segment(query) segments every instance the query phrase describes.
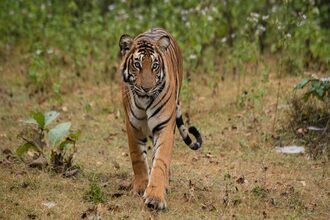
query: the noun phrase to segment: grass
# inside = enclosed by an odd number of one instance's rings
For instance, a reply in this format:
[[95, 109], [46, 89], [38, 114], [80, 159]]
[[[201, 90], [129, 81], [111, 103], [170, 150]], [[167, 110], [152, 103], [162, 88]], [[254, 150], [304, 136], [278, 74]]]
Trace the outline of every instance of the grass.
[[[271, 71], [266, 82], [261, 74], [251, 74], [247, 77], [235, 78], [230, 75], [211, 88], [213, 78], [202, 73], [192, 75], [189, 83], [191, 99], [182, 98], [184, 115], [189, 114], [190, 122], [200, 129], [204, 137], [204, 146], [198, 151], [191, 151], [181, 140], [177, 131], [173, 160], [171, 167], [172, 174], [170, 186], [167, 196], [168, 210], [159, 212], [150, 211], [144, 207], [143, 201], [140, 197], [132, 195], [129, 189], [132, 173], [128, 151], [120, 91], [120, 78], [118, 74], [112, 82], [107, 81], [96, 84], [87, 81], [74, 84], [74, 88], [63, 91], [61, 97], [45, 94], [29, 95], [29, 87], [25, 87], [25, 67], [16, 58], [1, 66], [2, 73], [0, 83], [0, 150], [0, 219], [77, 219], [92, 216], [99, 216], [103, 219], [220, 219], [260, 219], [264, 218], [277, 219], [330, 219], [329, 176], [330, 168], [328, 160], [310, 160], [306, 155], [282, 155], [274, 152], [274, 144], [277, 137], [276, 131], [286, 126], [287, 121], [285, 107], [294, 85], [301, 79], [295, 76], [286, 76], [281, 79], [278, 114], [274, 131], [273, 126], [279, 78]], [[83, 133], [77, 144], [78, 150], [75, 161], [83, 170], [77, 177], [65, 178], [58, 174], [30, 168], [18, 160], [12, 159], [6, 148], [13, 152], [20, 143], [16, 136], [23, 127], [18, 121], [28, 117], [29, 111], [37, 108], [44, 110], [56, 110], [61, 112], [61, 120], [70, 120], [74, 130], [80, 129]], [[56, 204], [52, 209], [45, 206], [48, 201]]]

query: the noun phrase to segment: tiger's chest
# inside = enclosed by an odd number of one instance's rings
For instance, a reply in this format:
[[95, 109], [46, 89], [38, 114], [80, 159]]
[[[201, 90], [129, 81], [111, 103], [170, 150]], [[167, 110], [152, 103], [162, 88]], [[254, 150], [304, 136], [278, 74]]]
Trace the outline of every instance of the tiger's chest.
[[[129, 118], [130, 122], [134, 127], [137, 130], [141, 131], [144, 135], [149, 136], [147, 137], [153, 136], [152, 132], [155, 127], [166, 118], [168, 117], [168, 115], [163, 113], [160, 109], [160, 107], [165, 108], [166, 108], [165, 105], [158, 106], [163, 103], [159, 102], [164, 98], [161, 95], [155, 99], [147, 98], [134, 98], [130, 99], [130, 105], [131, 107], [129, 112], [128, 113]], [[157, 114], [154, 113], [157, 112]]]
[[132, 97], [130, 100], [130, 105], [131, 107], [129, 112], [128, 113], [129, 118], [130, 122], [137, 130], [142, 131], [143, 134], [149, 136], [151, 135], [151, 129], [149, 128], [147, 111], [146, 110], [151, 101], [149, 98], [136, 98]]

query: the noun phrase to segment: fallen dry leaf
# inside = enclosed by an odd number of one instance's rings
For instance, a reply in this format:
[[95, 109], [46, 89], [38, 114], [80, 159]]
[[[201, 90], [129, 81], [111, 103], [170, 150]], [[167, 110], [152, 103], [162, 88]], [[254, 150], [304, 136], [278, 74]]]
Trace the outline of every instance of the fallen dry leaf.
[[42, 168], [46, 167], [48, 164], [47, 160], [43, 157], [45, 156], [40, 155], [38, 158], [30, 162], [29, 165], [30, 167], [39, 168], [41, 169]]
[[67, 112], [68, 110], [67, 106], [62, 106], [62, 110], [63, 112]]
[[120, 166], [118, 162], [114, 160], [112, 160], [112, 164], [114, 168], [118, 170], [119, 168], [120, 170]]
[[12, 151], [9, 149], [7, 148], [3, 150], [2, 153], [6, 155], [11, 154], [12, 154]]
[[245, 179], [243, 175], [242, 177], [240, 177], [235, 181], [239, 184], [244, 184], [245, 183]]
[[308, 129], [304, 128], [299, 128], [298, 130], [297, 128], [297, 133], [300, 134], [304, 135], [308, 133]]
[[120, 183], [118, 189], [119, 190], [129, 191], [131, 188], [131, 183], [127, 182], [128, 181], [124, 181]]
[[77, 175], [80, 171], [77, 167], [76, 169], [68, 170], [65, 172], [63, 174], [64, 177], [71, 177]]
[[196, 156], [192, 158], [193, 163], [194, 162], [199, 160], [198, 156]]
[[216, 207], [212, 204], [214, 203], [209, 203], [207, 204], [202, 204], [202, 209], [208, 211], [212, 211], [216, 210]]

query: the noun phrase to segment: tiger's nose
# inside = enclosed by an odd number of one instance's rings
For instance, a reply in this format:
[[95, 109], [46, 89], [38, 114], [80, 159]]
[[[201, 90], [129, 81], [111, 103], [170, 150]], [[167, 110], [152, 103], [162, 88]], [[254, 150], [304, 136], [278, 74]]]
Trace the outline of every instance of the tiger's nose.
[[153, 87], [142, 87], [144, 86], [141, 87], [143, 91], [144, 90], [146, 92], [150, 91], [152, 88]]

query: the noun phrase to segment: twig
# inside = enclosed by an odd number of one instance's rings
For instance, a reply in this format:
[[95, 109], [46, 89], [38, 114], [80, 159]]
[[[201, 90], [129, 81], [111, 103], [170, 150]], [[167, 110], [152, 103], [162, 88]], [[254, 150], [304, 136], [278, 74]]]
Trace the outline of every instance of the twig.
[[318, 139], [320, 140], [326, 133], [330, 127], [330, 116], [323, 131], [319, 137]]
[[281, 69], [280, 72], [278, 85], [277, 94], [276, 101], [276, 105], [274, 118], [272, 131], [274, 134], [275, 128], [277, 117], [278, 109], [279, 97], [280, 93], [281, 79]]

